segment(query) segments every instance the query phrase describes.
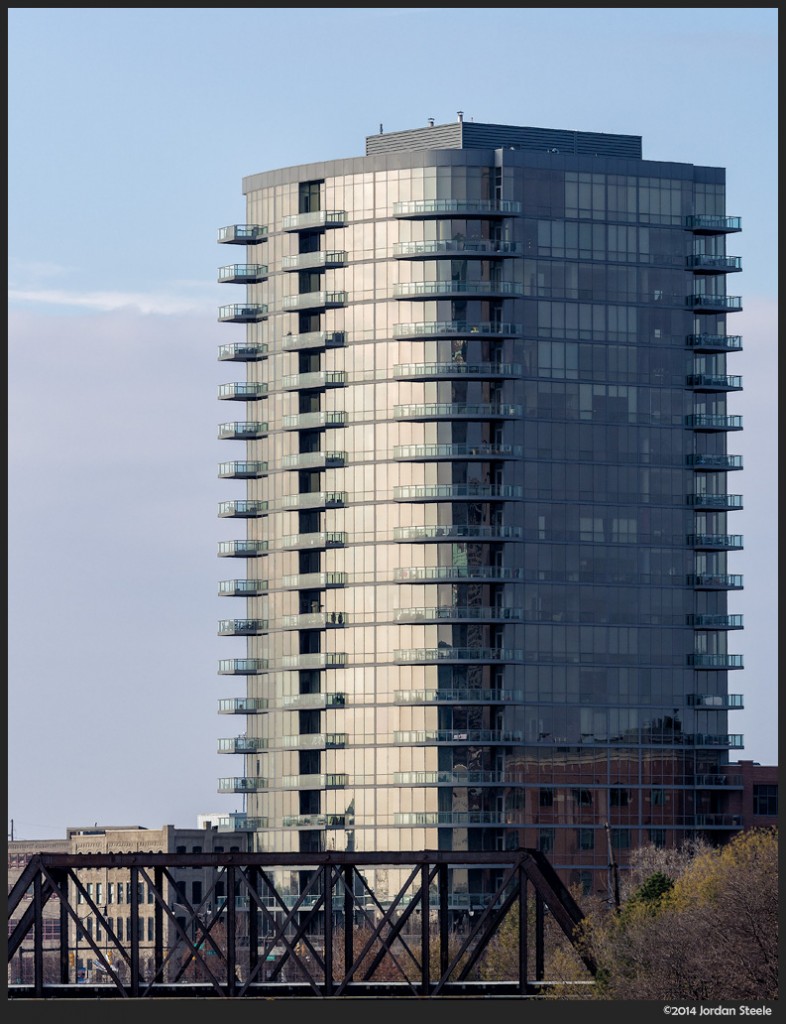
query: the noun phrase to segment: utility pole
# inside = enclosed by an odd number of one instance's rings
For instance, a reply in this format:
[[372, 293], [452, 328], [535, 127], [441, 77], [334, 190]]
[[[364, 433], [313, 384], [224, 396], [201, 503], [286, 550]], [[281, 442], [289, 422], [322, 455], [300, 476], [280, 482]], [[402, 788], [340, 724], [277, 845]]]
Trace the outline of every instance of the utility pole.
[[612, 897], [616, 911], [620, 909], [620, 900], [619, 877], [618, 867], [614, 857], [611, 839], [611, 835], [609, 823], [605, 822], [604, 826], [606, 832], [609, 863], [609, 883], [612, 890]]

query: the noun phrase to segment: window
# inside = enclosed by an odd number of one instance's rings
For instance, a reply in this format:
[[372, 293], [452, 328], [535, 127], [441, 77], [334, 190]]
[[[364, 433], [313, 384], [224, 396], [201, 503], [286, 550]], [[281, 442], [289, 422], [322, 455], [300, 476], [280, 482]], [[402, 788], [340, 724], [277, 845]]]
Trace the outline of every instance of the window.
[[554, 791], [550, 788], [542, 788], [539, 792], [539, 807], [552, 807], [554, 802]]
[[654, 828], [649, 830], [649, 838], [652, 845], [658, 848], [665, 848], [666, 844], [666, 831], [663, 829]]
[[594, 850], [594, 830], [590, 828], [583, 828], [578, 830], [578, 846], [580, 850]]
[[103, 884], [100, 882], [96, 882], [96, 903], [100, 905], [103, 903], [102, 894], [103, 896]]
[[113, 882], [109, 882], [107, 885], [107, 904], [114, 904], [114, 893], [115, 887]]
[[118, 881], [117, 886], [117, 903], [120, 904], [124, 903], [124, 883]]
[[201, 904], [202, 900], [203, 885], [201, 880], [192, 881], [192, 900], [193, 904], [197, 905]]
[[610, 806], [625, 807], [629, 805], [630, 801], [630, 790], [620, 787], [610, 789]]
[[548, 853], [553, 852], [555, 840], [555, 830], [550, 828], [539, 830], [538, 849], [544, 853]]
[[611, 830], [611, 837], [612, 847], [616, 849], [630, 849], [630, 830], [623, 828], [616, 828]]
[[592, 795], [590, 789], [573, 789], [573, 795], [574, 801], [578, 806], [587, 807], [592, 807]]
[[651, 802], [653, 806], [663, 806], [666, 802], [665, 789], [651, 789]]
[[753, 815], [759, 815], [778, 816], [778, 784], [753, 784]]

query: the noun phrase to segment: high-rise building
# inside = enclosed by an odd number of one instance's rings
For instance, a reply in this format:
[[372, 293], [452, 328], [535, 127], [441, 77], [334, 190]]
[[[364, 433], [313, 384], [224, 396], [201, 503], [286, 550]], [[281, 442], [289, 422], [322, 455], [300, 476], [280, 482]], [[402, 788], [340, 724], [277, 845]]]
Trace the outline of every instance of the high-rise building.
[[734, 491], [743, 460], [726, 443], [743, 424], [727, 407], [742, 381], [726, 367], [743, 346], [726, 321], [742, 304], [726, 287], [742, 262], [725, 251], [741, 220], [726, 213], [724, 168], [644, 158], [639, 136], [475, 123], [459, 114], [456, 122], [367, 137], [366, 155], [273, 170], [244, 177], [245, 222], [219, 229], [218, 242], [237, 246], [246, 262], [220, 267], [218, 281], [242, 286], [241, 298], [220, 308], [218, 320], [233, 326], [218, 354], [229, 373], [217, 392], [231, 410], [218, 435], [232, 442], [218, 475], [228, 480], [219, 555], [238, 568], [218, 588], [230, 603], [218, 630], [228, 648], [218, 673], [238, 677], [243, 692], [218, 701], [232, 727], [218, 750], [242, 756], [240, 775], [220, 779], [218, 792], [245, 794], [243, 808], [227, 824], [250, 832], [259, 851], [499, 850], [538, 846], [567, 882], [603, 889], [610, 860], [624, 868], [630, 850], [645, 842], [671, 846], [698, 835], [721, 843], [739, 827], [729, 808], [729, 752], [744, 747], [728, 720], [743, 696], [728, 691], [743, 617], [729, 610], [729, 592], [743, 587], [729, 563], [743, 543], [728, 521], [743, 499]]

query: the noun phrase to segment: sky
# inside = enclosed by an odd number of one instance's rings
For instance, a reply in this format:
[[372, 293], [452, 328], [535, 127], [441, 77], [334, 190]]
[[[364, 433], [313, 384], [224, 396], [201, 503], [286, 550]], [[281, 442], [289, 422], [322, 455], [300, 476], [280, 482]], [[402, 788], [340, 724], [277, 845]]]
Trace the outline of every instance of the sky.
[[729, 732], [744, 734], [744, 747], [731, 758], [777, 764], [777, 8], [255, 8], [201, 9], [10, 8], [8, 18], [8, 317], [8, 832], [16, 839], [62, 838], [70, 825], [196, 826], [198, 815], [241, 811], [240, 797], [217, 794], [217, 779], [242, 773], [240, 758], [217, 755], [217, 739], [242, 732], [242, 720], [217, 715], [218, 699], [236, 693], [217, 672], [218, 659], [240, 655], [215, 629], [227, 610], [216, 590], [228, 573], [216, 547], [227, 535], [216, 515], [218, 502], [238, 495], [216, 476], [226, 451], [215, 435], [222, 416], [216, 388], [234, 377], [216, 358], [217, 346], [231, 340], [216, 314], [229, 298], [215, 276], [229, 259], [216, 243], [218, 228], [246, 220], [242, 178], [275, 168], [364, 155], [366, 135], [455, 122], [458, 111], [478, 122], [641, 136], [644, 158], [726, 168], [727, 214], [741, 217], [743, 231], [730, 237], [729, 253], [743, 258], [729, 291], [744, 299], [728, 330], [743, 337], [744, 351], [730, 359], [729, 372], [743, 376], [745, 391], [729, 396], [729, 412], [745, 419], [729, 450], [743, 455], [745, 469], [732, 480], [745, 506], [730, 516], [730, 529], [745, 536], [745, 551], [730, 555], [729, 571], [744, 575], [744, 591], [730, 595], [729, 610], [745, 617], [745, 630], [730, 634], [730, 653], [743, 653], [746, 668], [730, 675], [730, 691], [745, 694], [745, 709], [729, 714]]

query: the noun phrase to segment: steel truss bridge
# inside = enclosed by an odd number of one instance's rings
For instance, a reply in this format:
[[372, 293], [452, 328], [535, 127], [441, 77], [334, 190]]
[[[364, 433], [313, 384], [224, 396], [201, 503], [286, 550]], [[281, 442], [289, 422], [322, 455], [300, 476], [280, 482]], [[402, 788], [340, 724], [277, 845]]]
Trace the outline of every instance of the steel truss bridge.
[[[502, 853], [410, 852], [368, 853], [330, 852], [277, 855], [266, 853], [43, 853], [33, 856], [8, 894], [9, 999], [217, 997], [232, 998], [385, 996], [541, 996], [549, 982], [544, 977], [544, 925], [549, 915], [572, 945], [583, 914], [545, 856], [535, 849], [521, 849]], [[120, 908], [95, 901], [84, 875], [98, 868], [128, 880], [129, 900]], [[187, 869], [207, 870], [223, 884], [213, 887], [199, 906], [190, 903], [177, 883]], [[507, 921], [507, 978], [486, 980], [482, 957]], [[451, 881], [457, 873], [483, 873], [483, 896], [454, 891]], [[89, 954], [102, 981], [79, 978], [80, 955]], [[59, 939], [44, 938], [44, 917], [59, 920]], [[577, 948], [591, 985], [597, 966]], [[86, 911], [99, 928], [85, 931], [82, 921]], [[125, 938], [113, 913], [121, 910], [126, 918]], [[375, 894], [367, 875], [385, 881]], [[18, 970], [22, 953], [27, 953], [26, 973]], [[147, 943], [141, 929], [148, 920]]]

